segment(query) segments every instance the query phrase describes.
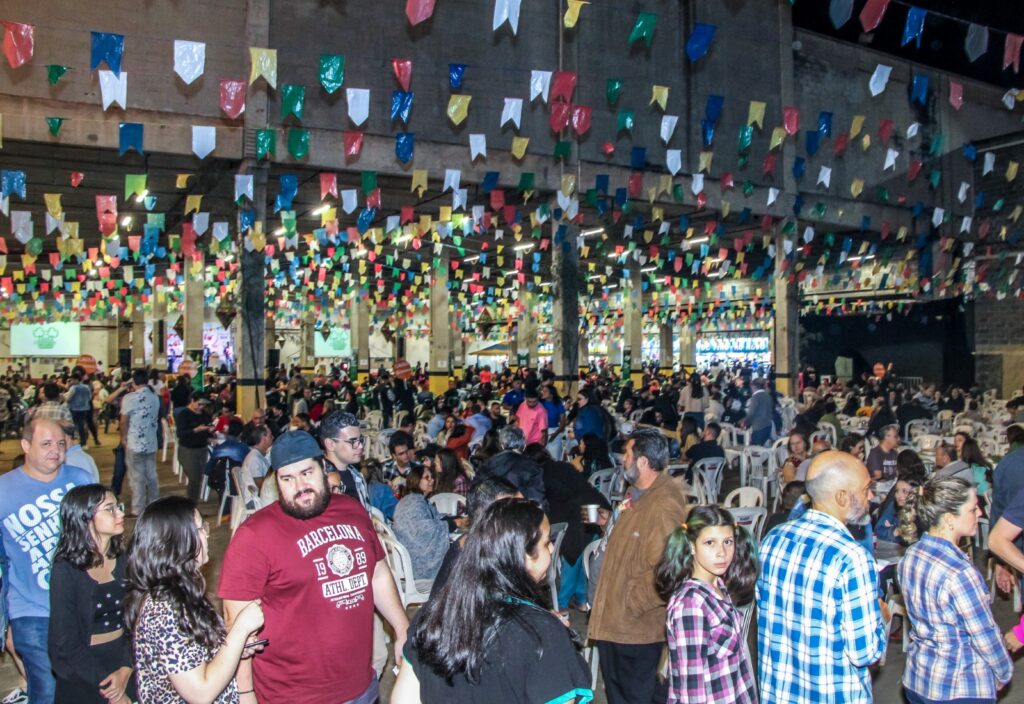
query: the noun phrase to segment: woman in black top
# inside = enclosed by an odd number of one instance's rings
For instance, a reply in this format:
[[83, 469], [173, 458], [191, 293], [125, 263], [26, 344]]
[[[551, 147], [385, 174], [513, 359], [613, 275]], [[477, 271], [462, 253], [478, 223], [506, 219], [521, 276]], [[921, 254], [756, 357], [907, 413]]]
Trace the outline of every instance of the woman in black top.
[[115, 495], [97, 483], [72, 488], [62, 501], [60, 513], [62, 531], [53, 562], [50, 581], [50, 607], [48, 647], [56, 682], [55, 702], [71, 704], [126, 704], [136, 698], [132, 672], [132, 654], [130, 638], [126, 635], [123, 620], [123, 603], [125, 592], [125, 560], [121, 557], [122, 549], [121, 537], [124, 531], [124, 506], [116, 502]]
[[404, 660], [390, 701], [397, 704], [417, 702], [455, 704], [485, 701], [510, 702], [587, 702], [593, 698], [588, 667], [579, 653], [573, 633], [550, 611], [544, 581], [553, 556], [549, 521], [536, 503], [522, 499], [502, 499], [489, 506], [469, 535], [463, 553], [454, 567], [451, 578], [434, 600], [428, 602], [414, 618], [404, 650]]
[[190, 500], [198, 502], [201, 490], [201, 482], [208, 455], [208, 444], [212, 436], [213, 422], [207, 412], [207, 399], [199, 392], [194, 392], [188, 406], [181, 410], [176, 419], [178, 443], [178, 458], [184, 473], [188, 479], [187, 495]]

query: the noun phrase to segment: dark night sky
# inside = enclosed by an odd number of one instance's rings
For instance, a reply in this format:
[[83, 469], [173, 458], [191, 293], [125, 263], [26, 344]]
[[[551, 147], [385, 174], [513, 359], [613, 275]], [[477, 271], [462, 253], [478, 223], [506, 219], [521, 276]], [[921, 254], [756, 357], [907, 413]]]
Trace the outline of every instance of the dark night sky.
[[[881, 23], [875, 31], [863, 39], [859, 16], [867, 0], [855, 0], [851, 20], [837, 31], [829, 19], [830, 0], [796, 0], [793, 9], [794, 23], [798, 26], [854, 43], [858, 42], [905, 59], [946, 71], [1008, 88], [1024, 88], [1024, 65], [1020, 74], [1014, 74], [1012, 66], [1004, 71], [1002, 67], [1005, 32], [1024, 34], [1024, 12], [1017, 0], [976, 0], [972, 2], [945, 0], [915, 0], [911, 3], [892, 1]], [[969, 61], [963, 48], [969, 21], [989, 27], [988, 51], [973, 64]], [[920, 50], [913, 41], [905, 47], [899, 46], [910, 5], [928, 10]]]

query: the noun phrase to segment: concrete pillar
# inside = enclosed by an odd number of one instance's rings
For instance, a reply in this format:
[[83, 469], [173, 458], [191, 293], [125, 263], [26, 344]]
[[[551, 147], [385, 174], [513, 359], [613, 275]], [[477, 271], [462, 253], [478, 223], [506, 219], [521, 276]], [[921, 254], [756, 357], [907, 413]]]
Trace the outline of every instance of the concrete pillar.
[[693, 328], [687, 323], [680, 323], [679, 328], [679, 365], [682, 372], [687, 373], [694, 371], [696, 365], [695, 334]]
[[781, 268], [785, 260], [783, 246], [784, 237], [780, 232], [775, 238], [776, 249], [774, 287], [775, 322], [773, 334], [774, 348], [774, 365], [776, 377], [776, 389], [784, 395], [791, 396], [796, 394], [799, 359], [799, 342], [798, 338], [799, 320], [799, 291], [797, 282], [790, 283], [790, 270]]
[[429, 390], [435, 395], [444, 393], [448, 389], [449, 367], [449, 353], [451, 346], [450, 298], [448, 289], [449, 271], [449, 261], [446, 249], [439, 258], [440, 262], [438, 269], [432, 272], [429, 313], [430, 317], [430, 348], [428, 368]]
[[668, 376], [672, 374], [673, 358], [673, 326], [669, 323], [661, 323], [659, 329], [659, 340], [660, 344], [659, 355], [659, 370], [661, 374]]
[[578, 353], [578, 365], [579, 371], [588, 371], [590, 366], [589, 349], [589, 337], [585, 334], [579, 334]]
[[300, 333], [299, 337], [300, 355], [299, 365], [303, 373], [311, 373], [315, 363], [315, 335], [319, 334], [315, 329], [316, 321], [314, 312], [306, 312], [300, 322]]
[[264, 323], [264, 346], [266, 353], [266, 365], [268, 372], [273, 365], [275, 373], [280, 364], [280, 346], [277, 342], [277, 333], [274, 319], [268, 310]]
[[642, 381], [642, 348], [643, 336], [642, 329], [643, 321], [642, 298], [642, 277], [638, 264], [630, 263], [629, 268], [628, 286], [624, 289], [622, 295], [623, 323], [622, 333], [623, 339], [623, 362], [628, 354], [630, 358], [630, 379], [633, 383], [635, 389], [639, 388]]
[[516, 338], [516, 352], [517, 356], [512, 359], [516, 367], [520, 366], [519, 358], [525, 356], [526, 366], [536, 368], [538, 365], [538, 335], [536, 319], [531, 314], [534, 308], [533, 303], [533, 293], [521, 290], [519, 298], [524, 308], [521, 318], [518, 323]]
[[369, 329], [370, 319], [370, 312], [369, 299], [356, 288], [349, 304], [353, 355], [357, 383], [364, 383], [368, 377], [370, 368]]
[[200, 255], [194, 259], [190, 257], [185, 260], [185, 292], [183, 348], [185, 358], [191, 359], [195, 362], [201, 374], [204, 370], [202, 366], [203, 358], [203, 328], [205, 317], [204, 282], [205, 269]]
[[151, 339], [152, 353], [150, 363], [155, 369], [165, 370], [167, 366], [166, 338], [167, 326], [167, 289], [159, 286], [154, 288], [154, 294], [151, 321]]
[[123, 313], [118, 314], [115, 339], [116, 341], [116, 348], [110, 359], [106, 361], [106, 369], [109, 370], [120, 364], [120, 360], [126, 356], [130, 362], [131, 356], [131, 327], [130, 318], [126, 318]]
[[461, 379], [464, 375], [465, 369], [465, 343], [460, 329], [451, 330], [451, 363], [453, 374], [457, 379]]
[[573, 399], [578, 385], [578, 368], [580, 360], [579, 305], [579, 287], [581, 279], [577, 241], [579, 234], [578, 224], [554, 224], [552, 255], [552, 319], [553, 369], [558, 390], [563, 398]]
[[140, 368], [146, 366], [145, 347], [145, 319], [144, 312], [140, 305], [136, 304], [131, 317], [131, 358], [132, 368]]

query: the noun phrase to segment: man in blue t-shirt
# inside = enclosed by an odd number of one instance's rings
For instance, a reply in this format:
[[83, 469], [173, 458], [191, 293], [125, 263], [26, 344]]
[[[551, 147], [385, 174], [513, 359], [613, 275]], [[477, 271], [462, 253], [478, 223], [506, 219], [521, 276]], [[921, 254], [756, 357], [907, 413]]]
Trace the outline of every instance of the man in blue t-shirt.
[[47, 649], [49, 613], [49, 583], [51, 562], [59, 537], [59, 507], [64, 496], [72, 487], [92, 483], [91, 475], [82, 468], [64, 465], [66, 445], [65, 432], [55, 421], [40, 418], [30, 421], [23, 431], [21, 445], [25, 458], [25, 464], [0, 476], [0, 520], [3, 526], [0, 544], [0, 562], [3, 568], [3, 614], [10, 622], [15, 650], [21, 657], [25, 666], [29, 700], [34, 704], [49, 704], [53, 702], [55, 685]]

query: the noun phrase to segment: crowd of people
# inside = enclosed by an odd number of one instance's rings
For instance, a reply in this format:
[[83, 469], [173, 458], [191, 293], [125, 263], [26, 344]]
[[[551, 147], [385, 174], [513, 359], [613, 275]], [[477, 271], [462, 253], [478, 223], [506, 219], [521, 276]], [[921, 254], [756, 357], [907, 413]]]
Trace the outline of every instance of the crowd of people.
[[[911, 641], [903, 680], [908, 702], [993, 701], [1013, 675], [1009, 652], [1022, 647], [1024, 624], [1002, 636], [995, 625], [984, 579], [965, 549], [986, 517], [999, 588], [1010, 591], [1024, 566], [1016, 541], [1024, 528], [1024, 428], [1015, 424], [1024, 399], [1006, 404], [1008, 452], [994, 464], [967, 431], [958, 433], [926, 460], [902, 443], [901, 425], [958, 407], [982, 420], [978, 390], [906, 388], [888, 372], [843, 385], [806, 370], [801, 378], [802, 401], [788, 416], [770, 379], [739, 366], [660, 376], [653, 369], [635, 386], [606, 367], [583, 372], [574, 399], [560, 399], [551, 369], [470, 369], [435, 398], [419, 368], [406, 380], [380, 370], [359, 386], [334, 366], [310, 377], [282, 367], [267, 381], [266, 403], [244, 419], [236, 416], [231, 378], [170, 379], [149, 370], [88, 376], [80, 369], [37, 381], [10, 372], [2, 381], [7, 411], [17, 416], [22, 456], [0, 480], [4, 616], [31, 702], [374, 702], [391, 651], [397, 668], [393, 702], [526, 701], [588, 702], [593, 696], [592, 661], [597, 660], [607, 702], [798, 702], [872, 700], [871, 671], [890, 639], [892, 595], [899, 595]], [[724, 456], [722, 433], [725, 425], [746, 429], [753, 446], [784, 438], [785, 457], [777, 469], [781, 509], [769, 517], [763, 536], [752, 535], [726, 508], [698, 501], [687, 480], [700, 460]], [[227, 468], [240, 468], [260, 492], [227, 544], [213, 602], [203, 576], [210, 531], [223, 516], [200, 513], [203, 485], [241, 500]], [[430, 595], [411, 620], [388, 563], [387, 540], [404, 546], [412, 567], [402, 578], [430, 582]], [[108, 487], [82, 457], [105, 422], [117, 425], [114, 474]], [[172, 433], [186, 485], [183, 495], [160, 496], [156, 456]], [[878, 540], [906, 550], [899, 563], [880, 568], [872, 553]], [[748, 653], [745, 623], [756, 607], [757, 656]], [[867, 436], [846, 430], [840, 418], [867, 415]], [[591, 478], [608, 469], [616, 477], [603, 492]], [[431, 500], [442, 495], [461, 497], [450, 513]], [[571, 609], [588, 623], [583, 635], [570, 628]], [[131, 507], [119, 503], [124, 476], [130, 481]], [[835, 446], [818, 431], [832, 425]]]

